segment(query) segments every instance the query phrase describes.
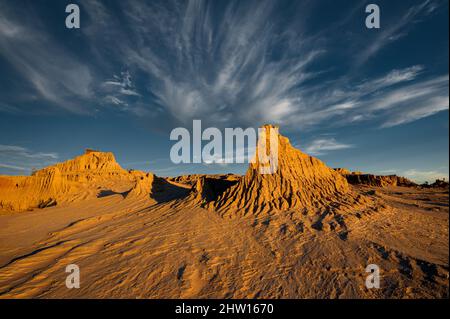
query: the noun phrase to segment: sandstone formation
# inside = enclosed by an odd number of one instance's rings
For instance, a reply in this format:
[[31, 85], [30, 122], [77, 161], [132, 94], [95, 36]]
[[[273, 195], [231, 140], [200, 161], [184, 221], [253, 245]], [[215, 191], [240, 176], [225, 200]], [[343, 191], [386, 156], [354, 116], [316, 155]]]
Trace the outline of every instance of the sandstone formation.
[[348, 169], [344, 168], [334, 168], [335, 171], [345, 176], [346, 175], [351, 174], [351, 173]]
[[129, 184], [130, 190], [126, 193], [134, 196], [151, 194], [151, 189], [155, 179], [154, 175], [135, 171], [129, 172], [123, 169], [116, 161], [113, 153], [86, 150], [85, 154], [68, 161], [50, 166], [35, 172], [30, 176], [0, 176], [0, 209], [10, 211], [22, 211], [37, 208], [42, 208], [58, 204], [82, 200], [110, 194], [119, 193], [109, 187], [120, 181]]
[[[252, 213], [257, 214], [262, 212], [310, 207], [325, 206], [335, 201], [337, 202], [351, 191], [345, 177], [326, 166], [321, 160], [308, 155], [293, 147], [287, 138], [278, 134], [278, 128], [270, 125], [265, 125], [266, 133], [260, 136], [254, 162], [250, 164], [245, 176], [240, 179], [237, 184], [226, 190], [218, 199], [215, 204], [218, 210], [223, 213], [232, 210], [245, 214]], [[278, 141], [278, 166], [274, 174], [261, 174], [261, 164], [258, 154], [263, 150], [261, 142], [266, 142], [266, 152], [270, 155], [270, 148], [274, 146], [270, 144], [270, 132], [275, 133]]]
[[344, 168], [336, 168], [335, 171], [343, 175], [347, 179], [348, 183], [355, 185], [364, 185], [382, 187], [392, 186], [396, 186], [413, 187], [418, 185], [407, 178], [395, 175], [380, 175], [368, 174], [360, 172], [351, 172]]
[[[0, 177], [0, 226], [0, 267], [0, 298], [239, 298], [448, 298], [448, 184], [443, 180], [425, 187], [405, 188], [369, 186], [353, 187], [342, 174], [359, 176], [357, 182], [365, 182], [365, 174], [355, 174], [343, 169], [334, 171], [318, 160], [292, 147], [287, 138], [277, 134], [278, 155], [270, 166], [257, 158], [249, 167], [245, 176], [225, 175], [189, 175], [173, 178], [160, 178], [151, 173], [123, 170], [111, 154], [91, 150], [72, 160], [45, 168], [27, 177]], [[82, 283], [79, 289], [67, 289], [65, 266], [74, 263], [82, 269]], [[382, 283], [379, 289], [366, 289], [365, 280], [369, 262], [382, 268]], [[57, 207], [15, 214], [4, 210], [17, 211], [53, 205]], [[277, 168], [272, 174], [261, 174], [261, 168]], [[264, 155], [260, 142], [256, 152]], [[370, 177], [369, 182], [378, 184], [377, 179]], [[260, 141], [268, 141], [271, 137], [263, 136]], [[265, 126], [270, 132], [276, 128]]]
[[424, 188], [430, 188], [447, 189], [448, 191], [449, 186], [449, 182], [444, 179], [436, 179], [435, 182], [434, 182], [430, 184], [429, 183], [425, 183], [421, 185], [420, 186]]

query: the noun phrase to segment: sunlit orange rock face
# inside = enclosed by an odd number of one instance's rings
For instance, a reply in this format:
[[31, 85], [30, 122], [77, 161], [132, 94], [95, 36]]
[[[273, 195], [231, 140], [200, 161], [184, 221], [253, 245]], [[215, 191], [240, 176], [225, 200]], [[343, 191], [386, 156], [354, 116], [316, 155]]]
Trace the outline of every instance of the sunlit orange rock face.
[[318, 159], [308, 155], [295, 148], [290, 144], [289, 139], [277, 133], [275, 126], [265, 125], [265, 133], [259, 138], [266, 139], [265, 153], [270, 154], [270, 132], [274, 133], [278, 142], [278, 165], [275, 171], [269, 174], [261, 174], [261, 168], [268, 164], [261, 164], [258, 154], [265, 150], [260, 147], [260, 141], [256, 151], [254, 163], [250, 164], [246, 174], [239, 182], [224, 193], [218, 200], [216, 206], [225, 213], [230, 210], [256, 214], [274, 210], [283, 210], [295, 208], [304, 208], [327, 205], [333, 202], [342, 201], [342, 197], [351, 196], [349, 186], [345, 178]]
[[114, 155], [108, 152], [86, 151], [86, 153], [71, 160], [51, 166], [37, 171], [31, 176], [0, 176], [0, 208], [6, 210], [21, 211], [37, 207], [42, 208], [48, 206], [52, 206], [60, 203], [80, 200], [97, 196], [96, 189], [118, 180], [134, 181], [136, 173], [132, 174], [123, 169], [116, 161]]

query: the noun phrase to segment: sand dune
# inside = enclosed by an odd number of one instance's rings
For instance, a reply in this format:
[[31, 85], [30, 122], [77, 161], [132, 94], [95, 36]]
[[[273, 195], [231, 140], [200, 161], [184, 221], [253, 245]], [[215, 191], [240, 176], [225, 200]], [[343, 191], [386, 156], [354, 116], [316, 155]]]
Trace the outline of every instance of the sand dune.
[[[195, 176], [165, 179], [150, 173], [123, 170], [110, 153], [89, 152], [73, 160], [44, 169], [29, 177], [0, 177], [0, 202], [4, 212], [0, 216], [0, 298], [288, 298], [448, 298], [448, 188], [434, 189], [395, 186], [351, 185], [343, 176], [320, 161], [292, 147], [286, 137], [279, 136], [279, 170], [273, 175], [258, 175], [258, 162], [251, 164], [245, 176]], [[367, 289], [365, 285], [367, 264], [378, 264], [381, 270], [381, 289]], [[65, 267], [74, 262], [81, 269], [81, 285], [79, 289], [67, 289]], [[53, 200], [52, 206], [39, 209], [39, 204], [49, 199]]]

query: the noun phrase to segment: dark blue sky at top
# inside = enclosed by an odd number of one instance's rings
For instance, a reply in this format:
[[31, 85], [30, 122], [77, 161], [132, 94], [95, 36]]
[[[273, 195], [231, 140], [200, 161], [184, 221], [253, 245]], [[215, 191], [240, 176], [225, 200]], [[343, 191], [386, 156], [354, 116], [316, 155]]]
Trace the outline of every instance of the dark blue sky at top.
[[[297, 147], [324, 160], [330, 166], [386, 174], [399, 174], [421, 181], [448, 176], [449, 119], [448, 114], [448, 1], [323, 1], [102, 1], [0, 0], [0, 174], [28, 174], [32, 168], [38, 168], [79, 155], [87, 147], [113, 152], [122, 167], [151, 171], [163, 176], [187, 173], [244, 173], [246, 164], [173, 165], [169, 158], [171, 129], [181, 126], [189, 128], [193, 119], [201, 119], [204, 127], [256, 127], [265, 123], [279, 124], [282, 132]], [[65, 6], [70, 3], [79, 3], [81, 11], [81, 29], [65, 28]], [[379, 4], [381, 11], [381, 29], [365, 28], [365, 6], [370, 3]]]

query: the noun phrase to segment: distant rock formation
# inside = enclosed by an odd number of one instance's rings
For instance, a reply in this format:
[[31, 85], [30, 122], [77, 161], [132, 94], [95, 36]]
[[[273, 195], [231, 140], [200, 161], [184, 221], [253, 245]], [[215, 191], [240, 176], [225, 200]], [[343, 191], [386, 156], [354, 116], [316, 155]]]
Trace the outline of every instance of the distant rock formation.
[[430, 184], [428, 183], [421, 184], [420, 186], [424, 188], [434, 188], [447, 189], [448, 191], [449, 186], [449, 182], [444, 179], [436, 179], [436, 181]]
[[154, 178], [153, 174], [148, 174], [141, 172], [129, 172], [125, 170], [117, 163], [113, 154], [108, 152], [101, 152], [87, 149], [84, 154], [66, 162], [56, 164], [34, 172], [31, 176], [0, 176], [0, 209], [11, 211], [22, 211], [34, 208], [43, 208], [66, 202], [70, 202], [78, 200], [97, 197], [100, 188], [106, 188], [118, 181], [123, 181], [135, 186], [128, 192], [133, 195], [150, 193]]
[[336, 168], [333, 170], [343, 175], [347, 179], [348, 183], [355, 185], [364, 185], [381, 187], [394, 186], [414, 187], [418, 185], [412, 181], [404, 177], [399, 176], [395, 175], [380, 175], [368, 174], [360, 172], [351, 172], [347, 169], [343, 168]]
[[229, 188], [215, 202], [216, 209], [223, 214], [230, 212], [238, 212], [238, 214], [258, 214], [263, 212], [299, 208], [325, 206], [333, 202], [338, 202], [350, 192], [349, 185], [344, 177], [327, 166], [320, 160], [303, 153], [292, 146], [287, 138], [278, 134], [278, 168], [274, 174], [260, 174], [260, 168], [261, 164], [257, 155], [261, 150], [260, 145], [261, 139], [266, 139], [267, 153], [270, 154], [270, 142], [269, 133], [277, 128], [270, 125], [265, 125], [266, 133], [261, 135], [256, 152], [256, 159], [249, 167], [245, 176], [240, 179], [237, 183]]
[[345, 176], [346, 175], [352, 174], [351, 173], [348, 169], [344, 168], [334, 168], [335, 171]]

